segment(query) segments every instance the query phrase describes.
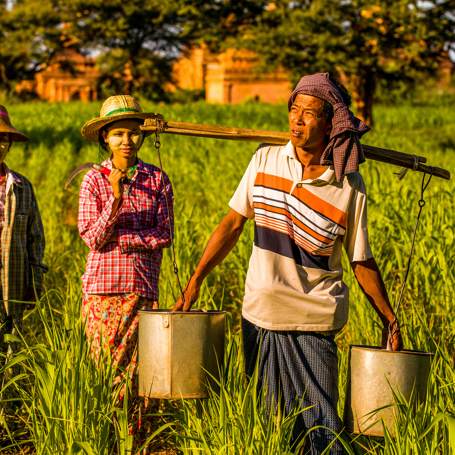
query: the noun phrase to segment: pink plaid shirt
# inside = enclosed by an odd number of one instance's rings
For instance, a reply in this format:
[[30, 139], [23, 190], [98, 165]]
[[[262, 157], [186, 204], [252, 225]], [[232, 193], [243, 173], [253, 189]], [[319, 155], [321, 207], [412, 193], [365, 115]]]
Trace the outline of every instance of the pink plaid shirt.
[[[114, 200], [112, 188], [105, 175], [91, 169], [84, 178], [80, 189], [78, 227], [81, 237], [91, 250], [89, 254], [85, 273], [82, 278], [83, 284], [83, 292], [87, 294], [102, 294], [133, 293], [158, 301], [158, 281], [162, 256], [162, 248], [170, 246], [169, 223], [160, 169], [153, 165], [145, 163], [138, 159], [138, 168], [130, 183], [129, 194], [125, 190], [122, 202], [114, 219], [108, 221]], [[172, 186], [166, 174], [164, 176], [169, 199], [171, 224], [173, 229], [173, 197]], [[107, 243], [115, 228], [118, 228], [119, 242]], [[112, 169], [112, 164], [109, 159], [101, 164], [107, 168]]]

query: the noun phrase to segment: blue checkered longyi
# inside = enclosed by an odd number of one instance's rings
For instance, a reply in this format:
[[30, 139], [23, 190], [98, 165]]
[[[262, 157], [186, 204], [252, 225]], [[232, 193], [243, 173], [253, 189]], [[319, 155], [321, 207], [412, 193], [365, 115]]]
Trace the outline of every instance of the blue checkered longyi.
[[[260, 328], [242, 317], [242, 325], [246, 371], [249, 376], [253, 374], [258, 354], [259, 358], [258, 373], [260, 387], [266, 386], [268, 403], [277, 403], [281, 392], [284, 399], [286, 411], [289, 412], [297, 399], [303, 408], [314, 406], [300, 414], [297, 418], [292, 437], [292, 444], [297, 444], [309, 428], [319, 425], [330, 428], [337, 433], [341, 432], [342, 426], [341, 421], [337, 413], [338, 383], [337, 347], [333, 336], [324, 336], [316, 332], [286, 331], [272, 331]], [[323, 429], [312, 430], [307, 438], [303, 454], [320, 455], [335, 438], [333, 431]], [[340, 455], [345, 453], [341, 444], [338, 440], [333, 444], [330, 454]]]

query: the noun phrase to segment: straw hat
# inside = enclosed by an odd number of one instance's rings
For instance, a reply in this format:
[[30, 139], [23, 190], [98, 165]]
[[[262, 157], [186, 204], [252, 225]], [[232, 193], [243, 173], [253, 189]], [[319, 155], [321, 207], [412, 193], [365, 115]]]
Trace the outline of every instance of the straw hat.
[[[144, 120], [148, 118], [162, 117], [158, 114], [148, 113], [144, 113], [139, 103], [134, 97], [127, 95], [116, 95], [108, 98], [102, 105], [99, 118], [94, 119], [86, 123], [83, 127], [81, 131], [82, 136], [90, 141], [97, 142], [99, 141], [99, 132], [101, 128], [108, 124], [119, 120], [128, 119], [135, 119]], [[143, 136], [149, 136], [153, 131], [145, 131]]]
[[0, 132], [5, 132], [10, 133], [12, 142], [23, 142], [30, 141], [30, 138], [20, 132], [12, 126], [10, 118], [7, 111], [6, 107], [0, 104]]

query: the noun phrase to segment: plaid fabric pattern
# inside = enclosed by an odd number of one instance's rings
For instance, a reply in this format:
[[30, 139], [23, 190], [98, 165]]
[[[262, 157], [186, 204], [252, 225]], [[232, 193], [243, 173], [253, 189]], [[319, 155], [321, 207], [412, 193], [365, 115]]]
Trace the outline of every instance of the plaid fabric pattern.
[[[114, 380], [114, 386], [121, 382], [125, 375], [120, 369], [127, 372], [131, 381], [131, 388], [129, 392], [129, 430], [133, 438], [133, 454], [156, 429], [156, 418], [149, 415], [157, 412], [159, 408], [159, 401], [138, 396], [139, 372], [137, 345], [138, 339], [139, 310], [147, 310], [158, 309], [157, 302], [133, 294], [105, 295], [84, 295], [82, 303], [82, 318], [86, 323], [86, 333], [91, 342], [92, 353], [98, 360], [102, 344], [105, 351], [110, 350], [114, 365], [118, 366], [117, 374]], [[125, 392], [124, 386], [119, 396], [123, 400]], [[151, 453], [149, 448], [140, 453], [142, 455]]]
[[[337, 413], [338, 383], [337, 346], [333, 336], [325, 336], [317, 332], [289, 331], [272, 331], [260, 328], [242, 317], [242, 327], [246, 372], [249, 376], [253, 374], [257, 358], [259, 354], [258, 374], [260, 387], [266, 387], [268, 409], [278, 404], [280, 395], [285, 399], [281, 401], [287, 413], [298, 399], [302, 409], [309, 407], [298, 416], [293, 430], [292, 443], [296, 445], [310, 428], [321, 425], [338, 433], [342, 430], [341, 421]], [[303, 454], [320, 455], [331, 444], [335, 437], [331, 430], [319, 428], [311, 431], [306, 439]], [[341, 455], [345, 453], [341, 444], [338, 440], [333, 443], [330, 454]]]
[[1, 236], [1, 259], [2, 267], [1, 274], [2, 292], [6, 313], [9, 317], [23, 312], [23, 303], [13, 302], [24, 300], [27, 290], [34, 287], [38, 290], [42, 290], [43, 276], [49, 268], [43, 263], [45, 244], [44, 231], [32, 185], [24, 176], [9, 170], [4, 162], [3, 164], [7, 173], [6, 196], [4, 215], [4, 226]]
[[[85, 273], [82, 278], [84, 294], [102, 294], [131, 293], [154, 300], [158, 300], [158, 281], [163, 249], [170, 246], [169, 220], [166, 207], [164, 189], [161, 179], [161, 171], [157, 167], [138, 160], [138, 169], [131, 180], [128, 194], [124, 192], [122, 202], [115, 217], [109, 221], [114, 200], [113, 191], [107, 177], [103, 174], [93, 170], [89, 171], [84, 178], [80, 189], [78, 226], [81, 237], [91, 250], [89, 254]], [[173, 230], [173, 190], [168, 178], [164, 173], [164, 179], [168, 194], [171, 225]], [[117, 227], [119, 237], [119, 242], [106, 243]], [[101, 165], [112, 170], [112, 162], [108, 159]]]
[[[1, 239], [1, 234], [3, 230], [5, 219], [5, 213], [6, 193], [6, 183], [1, 185], [0, 186], [0, 237]], [[0, 262], [1, 260], [1, 241], [0, 243]], [[1, 262], [0, 265], [1, 267]]]
[[334, 115], [332, 121], [333, 126], [328, 145], [321, 158], [321, 164], [326, 165], [334, 164], [336, 180], [340, 181], [342, 176], [349, 173], [358, 172], [360, 164], [364, 162], [365, 158], [362, 147], [359, 140], [361, 136], [370, 130], [368, 126], [358, 118], [356, 118], [345, 103], [338, 89], [329, 79], [329, 73], [320, 73], [302, 77], [289, 98], [288, 103], [288, 109], [290, 110], [295, 99], [298, 94], [304, 94], [322, 99], [329, 102], [333, 107]]

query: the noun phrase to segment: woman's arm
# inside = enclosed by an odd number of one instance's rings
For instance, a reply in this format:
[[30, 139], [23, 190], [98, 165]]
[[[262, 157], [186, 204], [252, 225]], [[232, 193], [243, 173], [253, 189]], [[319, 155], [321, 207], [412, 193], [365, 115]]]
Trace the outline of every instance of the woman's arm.
[[160, 198], [158, 202], [156, 216], [156, 225], [152, 228], [142, 230], [118, 229], [118, 240], [119, 246], [123, 252], [138, 250], [150, 250], [170, 247], [171, 243], [171, 239], [169, 225], [169, 218], [170, 218], [172, 233], [174, 226], [173, 204], [174, 200], [171, 182], [166, 178], [166, 187], [168, 196], [169, 210], [169, 217], [166, 205], [164, 190], [160, 193]]
[[[115, 223], [121, 210], [123, 202], [123, 186], [119, 183], [122, 175], [118, 170], [114, 169], [109, 177], [109, 182], [114, 190], [105, 204], [102, 204], [100, 194], [100, 186], [97, 179], [104, 178], [94, 172], [90, 172], [85, 176], [81, 186], [79, 201], [79, 211], [78, 228], [81, 237], [90, 249], [98, 250], [110, 242], [115, 230]], [[109, 186], [107, 188], [103, 190], [109, 190]]]

